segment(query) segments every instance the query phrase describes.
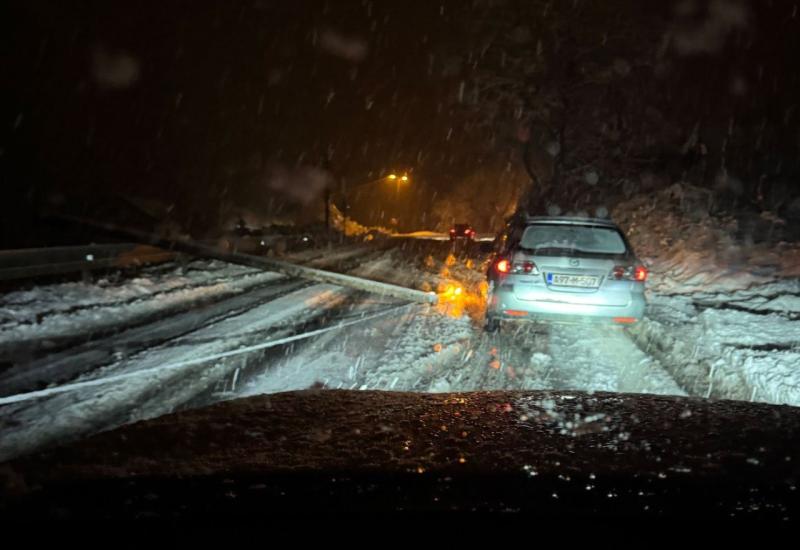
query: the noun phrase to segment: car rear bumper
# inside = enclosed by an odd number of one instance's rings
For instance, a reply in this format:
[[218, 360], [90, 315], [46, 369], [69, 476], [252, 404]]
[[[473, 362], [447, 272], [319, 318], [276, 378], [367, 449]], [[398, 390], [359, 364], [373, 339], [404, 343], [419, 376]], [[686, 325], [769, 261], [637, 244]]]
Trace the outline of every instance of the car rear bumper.
[[632, 324], [642, 319], [645, 311], [646, 301], [642, 293], [634, 292], [630, 293], [630, 299], [626, 305], [606, 305], [579, 303], [571, 303], [567, 301], [558, 301], [554, 298], [546, 300], [519, 300], [512, 291], [505, 291], [501, 289], [494, 293], [487, 307], [487, 316], [497, 319], [519, 321], [552, 321], [576, 323], [593, 323]]

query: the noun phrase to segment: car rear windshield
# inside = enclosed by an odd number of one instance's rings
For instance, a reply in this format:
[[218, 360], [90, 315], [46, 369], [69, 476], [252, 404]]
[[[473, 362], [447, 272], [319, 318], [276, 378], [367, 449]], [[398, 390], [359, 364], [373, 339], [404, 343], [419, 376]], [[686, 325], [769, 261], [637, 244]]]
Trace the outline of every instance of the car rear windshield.
[[569, 225], [531, 225], [526, 228], [520, 241], [520, 247], [537, 252], [549, 253], [563, 250], [595, 254], [623, 254], [627, 252], [626, 244], [618, 230], [614, 228], [595, 226]]

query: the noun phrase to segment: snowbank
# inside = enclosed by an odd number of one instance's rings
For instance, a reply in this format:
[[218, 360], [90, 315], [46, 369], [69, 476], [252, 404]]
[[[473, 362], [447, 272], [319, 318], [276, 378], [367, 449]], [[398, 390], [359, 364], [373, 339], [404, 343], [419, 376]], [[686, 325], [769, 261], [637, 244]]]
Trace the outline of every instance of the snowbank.
[[[786, 278], [800, 278], [800, 246], [796, 243], [776, 242], [753, 243], [747, 235], [743, 235], [738, 220], [729, 217], [717, 218], [708, 215], [709, 206], [705, 191], [686, 185], [677, 184], [652, 196], [640, 196], [620, 204], [613, 212], [613, 219], [624, 229], [637, 253], [652, 271], [647, 285], [650, 291], [662, 294], [687, 294], [712, 291], [734, 291]], [[778, 224], [781, 220], [767, 217], [764, 222]]]
[[691, 294], [669, 295], [653, 294], [650, 299], [648, 318], [629, 331], [641, 348], [658, 359], [690, 394], [718, 398], [746, 400], [800, 406], [800, 323], [800, 281], [792, 279], [731, 291], [719, 289]]
[[75, 282], [38, 286], [29, 290], [20, 290], [0, 296], [0, 346], [27, 341], [89, 334], [96, 330], [124, 326], [144, 317], [159, 313], [165, 314], [176, 309], [185, 309], [196, 303], [233, 295], [255, 286], [279, 279], [282, 275], [215, 261], [195, 261], [187, 269], [173, 264], [166, 271], [162, 268], [145, 269], [134, 278], [118, 281], [104, 279], [91, 283]]
[[[764, 241], [756, 244], [734, 218], [708, 216], [712, 196], [705, 190], [677, 184], [651, 197], [637, 197], [618, 206], [613, 217], [626, 231], [634, 247], [651, 272], [648, 284], [649, 312], [646, 320], [630, 331], [643, 351], [654, 355], [690, 394], [800, 406], [800, 287], [800, 245], [793, 243]], [[779, 224], [783, 221], [763, 213], [764, 222]]]

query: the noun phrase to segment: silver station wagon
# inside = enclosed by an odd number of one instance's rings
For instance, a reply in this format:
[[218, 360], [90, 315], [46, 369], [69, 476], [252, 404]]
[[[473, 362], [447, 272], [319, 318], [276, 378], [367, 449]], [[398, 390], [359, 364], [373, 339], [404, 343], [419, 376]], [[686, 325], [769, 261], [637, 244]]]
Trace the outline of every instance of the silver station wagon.
[[502, 321], [542, 321], [597, 322], [623, 325], [637, 322], [644, 316], [645, 304], [644, 289], [648, 271], [637, 258], [621, 230], [608, 219], [565, 217], [527, 217], [513, 223], [496, 243], [496, 252], [487, 272], [489, 287], [487, 297], [486, 330], [495, 331]]

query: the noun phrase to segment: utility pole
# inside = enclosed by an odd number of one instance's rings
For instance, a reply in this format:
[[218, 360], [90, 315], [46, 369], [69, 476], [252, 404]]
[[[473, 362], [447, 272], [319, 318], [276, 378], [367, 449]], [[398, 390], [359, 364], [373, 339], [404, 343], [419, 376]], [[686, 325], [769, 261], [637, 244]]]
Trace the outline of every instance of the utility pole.
[[325, 217], [325, 223], [326, 231], [328, 240], [330, 238], [331, 228], [330, 218], [332, 194], [331, 189], [332, 186], [333, 172], [331, 168], [330, 156], [325, 156], [322, 160], [322, 166], [328, 173], [327, 183], [325, 187], [323, 199], [324, 199]]
[[342, 243], [347, 236], [347, 224], [349, 205], [348, 201], [346, 183], [343, 176], [340, 181], [340, 184], [342, 192], [342, 196], [343, 220], [343, 224]]
[[325, 224], [326, 232], [329, 233], [331, 228], [330, 223], [330, 214], [331, 194], [330, 187], [326, 186], [324, 193], [324, 202], [325, 210], [324, 214], [325, 218]]
[[338, 285], [414, 302], [436, 304], [438, 299], [435, 293], [422, 291], [354, 276], [337, 273], [254, 255], [222, 251], [217, 247], [198, 241], [180, 238], [169, 238], [133, 229], [87, 219], [64, 216], [58, 216], [59, 219], [92, 227], [116, 234], [124, 234], [140, 243], [153, 245], [168, 251], [176, 251], [195, 256], [203, 257], [276, 272], [321, 283]]

